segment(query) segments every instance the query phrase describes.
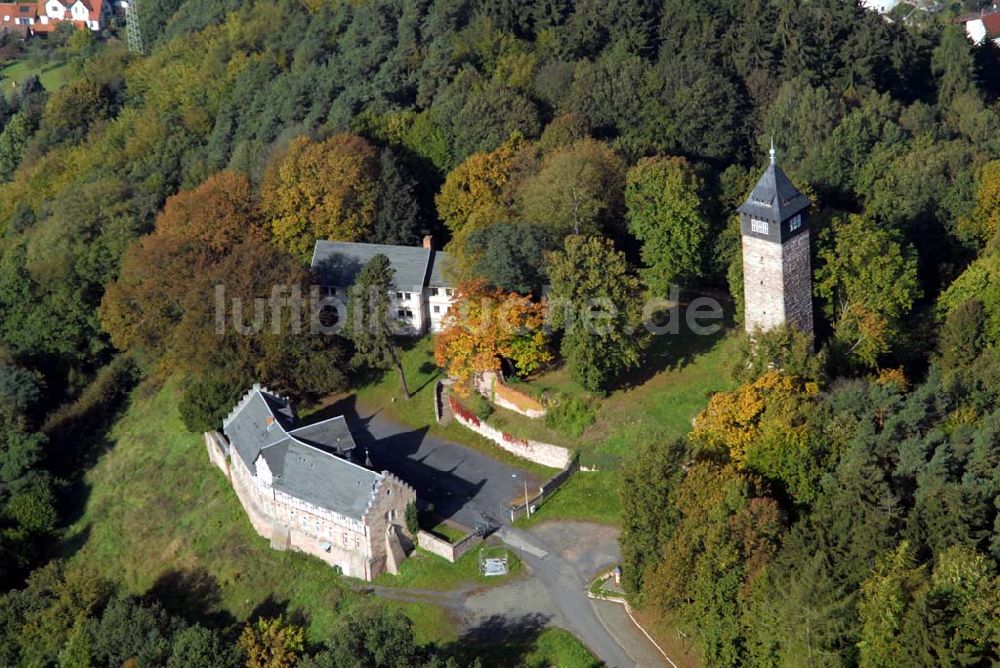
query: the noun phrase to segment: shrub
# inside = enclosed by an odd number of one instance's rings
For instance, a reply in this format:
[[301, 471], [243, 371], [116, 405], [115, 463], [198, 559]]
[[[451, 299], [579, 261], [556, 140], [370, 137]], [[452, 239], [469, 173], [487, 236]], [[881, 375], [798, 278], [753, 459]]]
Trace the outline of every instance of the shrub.
[[473, 392], [468, 398], [463, 399], [467, 409], [471, 411], [480, 421], [485, 421], [494, 411], [494, 407], [492, 403], [477, 393]]
[[419, 529], [419, 522], [416, 504], [411, 502], [405, 507], [405, 522], [407, 529], [412, 536], [416, 537]]
[[95, 377], [74, 401], [62, 406], [48, 417], [43, 427], [44, 432], [58, 442], [59, 436], [72, 434], [72, 438], [77, 439], [80, 434], [93, 434], [111, 422], [118, 413], [125, 405], [130, 392], [134, 388], [140, 377], [138, 368], [129, 356], [120, 355], [99, 370]]
[[595, 411], [581, 398], [574, 396], [565, 396], [560, 398], [548, 411], [546, 415], [546, 426], [568, 436], [579, 437], [595, 420]]
[[193, 433], [200, 433], [219, 429], [223, 420], [248, 387], [248, 383], [236, 379], [230, 380], [209, 377], [191, 382], [185, 389], [179, 409], [180, 416], [186, 428]]

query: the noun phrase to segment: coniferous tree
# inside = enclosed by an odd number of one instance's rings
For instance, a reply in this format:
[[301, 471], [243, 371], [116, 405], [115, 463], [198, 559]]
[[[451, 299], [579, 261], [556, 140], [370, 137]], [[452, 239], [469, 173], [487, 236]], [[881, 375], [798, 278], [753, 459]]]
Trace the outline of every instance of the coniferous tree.
[[387, 257], [379, 253], [369, 261], [358, 275], [349, 291], [344, 332], [354, 345], [354, 364], [377, 370], [395, 369], [398, 373], [403, 396], [407, 399], [411, 398], [398, 348], [394, 340], [400, 329], [400, 324], [393, 314], [390, 295], [394, 272]]

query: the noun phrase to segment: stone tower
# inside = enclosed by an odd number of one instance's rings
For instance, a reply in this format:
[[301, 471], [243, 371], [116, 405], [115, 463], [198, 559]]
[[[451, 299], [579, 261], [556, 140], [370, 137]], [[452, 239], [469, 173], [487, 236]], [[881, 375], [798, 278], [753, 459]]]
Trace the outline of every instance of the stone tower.
[[757, 329], [766, 330], [790, 321], [807, 334], [813, 333], [812, 284], [808, 211], [811, 201], [798, 191], [778, 166], [772, 140], [769, 165], [744, 204], [737, 209], [741, 220], [745, 305], [745, 325], [747, 332], [753, 333]]

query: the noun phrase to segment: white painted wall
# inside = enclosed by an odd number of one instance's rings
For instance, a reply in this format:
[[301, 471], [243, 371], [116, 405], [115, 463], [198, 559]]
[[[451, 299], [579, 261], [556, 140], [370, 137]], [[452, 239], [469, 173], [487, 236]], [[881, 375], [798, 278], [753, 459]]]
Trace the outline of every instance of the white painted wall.
[[984, 22], [980, 19], [977, 18], [966, 22], [965, 25], [966, 33], [973, 43], [978, 44], [982, 43], [986, 37], [986, 30]]

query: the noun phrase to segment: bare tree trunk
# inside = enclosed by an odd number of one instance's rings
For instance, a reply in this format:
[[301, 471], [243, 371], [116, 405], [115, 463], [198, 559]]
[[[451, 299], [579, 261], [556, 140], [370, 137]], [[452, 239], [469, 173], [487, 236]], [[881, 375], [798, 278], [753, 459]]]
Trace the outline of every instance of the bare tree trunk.
[[397, 351], [393, 350], [393, 356], [396, 368], [398, 372], [401, 386], [404, 397], [407, 400], [411, 399], [412, 395], [408, 387], [400, 358]]

